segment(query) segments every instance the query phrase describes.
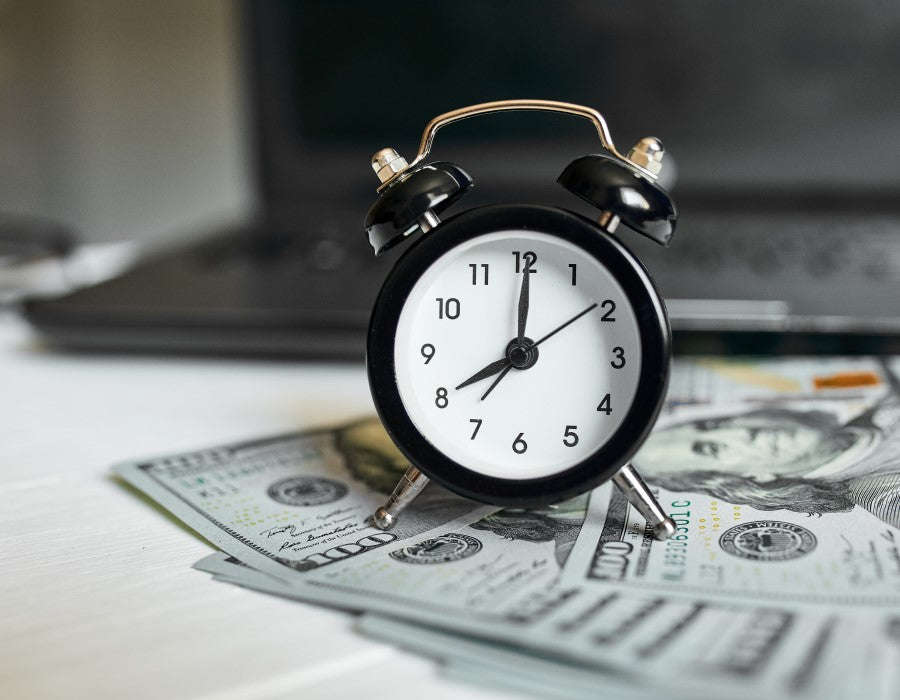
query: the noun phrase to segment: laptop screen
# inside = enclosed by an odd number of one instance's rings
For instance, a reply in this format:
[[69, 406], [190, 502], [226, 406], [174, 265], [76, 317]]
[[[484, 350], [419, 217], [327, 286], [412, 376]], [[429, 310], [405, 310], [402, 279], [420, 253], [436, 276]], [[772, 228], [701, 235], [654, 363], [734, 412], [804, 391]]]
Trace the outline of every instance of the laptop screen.
[[[643, 135], [659, 135], [678, 164], [679, 192], [825, 189], [847, 194], [900, 191], [900, 104], [894, 73], [900, 62], [900, 6], [871, 2], [840, 4], [803, 1], [772, 6], [692, 0], [678, 4], [507, 0], [430, 3], [400, 0], [387, 4], [310, 1], [250, 3], [263, 192], [270, 203], [312, 201], [339, 190], [370, 195], [376, 182], [367, 164], [372, 152], [390, 144], [411, 160], [425, 124], [435, 115], [471, 103], [515, 97], [536, 97], [582, 103], [601, 110], [621, 151]], [[525, 186], [554, 177], [570, 158], [600, 148], [588, 125], [556, 115], [501, 115], [449, 127], [439, 135], [434, 157], [455, 160], [481, 178], [507, 178], [512, 161]]]

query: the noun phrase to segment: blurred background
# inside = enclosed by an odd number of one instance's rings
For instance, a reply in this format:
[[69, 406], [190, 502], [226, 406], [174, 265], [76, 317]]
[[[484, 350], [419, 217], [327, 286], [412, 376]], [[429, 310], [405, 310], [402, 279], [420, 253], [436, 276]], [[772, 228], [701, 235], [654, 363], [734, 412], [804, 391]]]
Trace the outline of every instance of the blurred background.
[[[622, 152], [643, 135], [659, 136], [670, 154], [681, 224], [667, 251], [624, 230], [619, 236], [645, 259], [669, 304], [678, 352], [897, 352], [900, 348], [900, 108], [895, 75], [900, 59], [900, 8], [887, 2], [774, 4], [558, 2], [367, 3], [194, 1], [0, 0], [0, 292], [55, 346], [89, 349], [314, 357], [361, 357], [369, 308], [394, 258], [373, 259], [362, 226], [378, 183], [368, 164], [372, 152], [390, 145], [412, 160], [424, 125], [436, 114], [472, 103], [521, 96], [585, 103], [602, 111]], [[569, 160], [600, 149], [589, 123], [555, 115], [517, 114], [479, 118], [441, 131], [433, 155], [459, 164], [476, 179], [476, 187], [454, 211], [493, 201], [539, 199], [595, 216], [554, 182]]]
[[46, 216], [74, 227], [84, 241], [155, 240], [247, 214], [253, 198], [241, 71], [240, 12], [237, 3], [214, 0], [142, 2], [117, 2], [113, 0], [3, 0], [0, 4], [0, 89], [4, 106], [0, 113], [0, 206], [3, 212]]

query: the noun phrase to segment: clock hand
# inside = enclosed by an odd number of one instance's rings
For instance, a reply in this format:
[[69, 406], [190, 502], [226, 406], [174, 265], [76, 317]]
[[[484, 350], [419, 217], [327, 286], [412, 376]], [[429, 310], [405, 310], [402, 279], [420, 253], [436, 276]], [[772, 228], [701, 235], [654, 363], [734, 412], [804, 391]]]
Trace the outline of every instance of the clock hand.
[[480, 400], [483, 401], [499, 383], [506, 375], [512, 367], [509, 363], [506, 367], [483, 395], [482, 395]]
[[[481, 398], [482, 401], [496, 386], [499, 382], [513, 366], [508, 357], [493, 362], [489, 364], [464, 381], [459, 385], [455, 387], [456, 391], [498, 373], [502, 373], [489, 388]], [[597, 307], [598, 303], [594, 303], [577, 314], [541, 338], [536, 342], [529, 346], [529, 349], [534, 348], [560, 331]]]
[[[517, 342], [522, 347], [529, 306], [529, 273], [527, 270], [522, 272], [523, 280], [520, 289], [518, 304], [518, 333]], [[484, 368], [480, 370], [459, 385], [455, 387], [455, 391], [500, 372], [511, 364], [507, 357], [502, 359], [491, 363]]]
[[518, 327], [517, 342], [522, 347], [524, 337], [529, 307], [529, 283], [530, 273], [527, 267], [522, 273], [523, 278], [520, 290], [518, 305]]
[[508, 359], [504, 357], [503, 359], [495, 361], [491, 363], [454, 388], [457, 390], [500, 372], [511, 364]]
[[531, 347], [536, 347], [578, 319], [591, 311], [599, 305], [595, 302], [584, 310], [574, 316], [535, 342]]

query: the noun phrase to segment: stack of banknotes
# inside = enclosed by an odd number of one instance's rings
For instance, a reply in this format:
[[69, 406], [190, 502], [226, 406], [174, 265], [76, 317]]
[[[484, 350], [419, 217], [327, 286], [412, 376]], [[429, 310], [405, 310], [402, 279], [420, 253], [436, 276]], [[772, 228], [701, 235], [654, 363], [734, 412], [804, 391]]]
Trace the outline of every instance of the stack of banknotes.
[[661, 421], [633, 461], [679, 528], [668, 542], [655, 541], [641, 518], [611, 484], [550, 508], [497, 510], [430, 484], [390, 532], [379, 531], [367, 522], [408, 466], [374, 417], [328, 430], [298, 433], [118, 465], [114, 471], [220, 549], [193, 565], [220, 581], [299, 601], [360, 613], [359, 632], [439, 660], [447, 676], [537, 697], [798, 698], [900, 698], [900, 361], [862, 358], [725, 360], [707, 358], [676, 361]]

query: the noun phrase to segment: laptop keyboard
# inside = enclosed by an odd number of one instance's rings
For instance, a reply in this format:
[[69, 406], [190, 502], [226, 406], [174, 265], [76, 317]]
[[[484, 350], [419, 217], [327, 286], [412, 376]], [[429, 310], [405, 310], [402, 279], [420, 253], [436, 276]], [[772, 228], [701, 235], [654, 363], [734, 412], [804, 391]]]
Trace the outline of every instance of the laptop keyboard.
[[[683, 216], [671, 247], [664, 249], [623, 229], [617, 235], [646, 262], [670, 308], [674, 328], [741, 327], [742, 319], [754, 327], [793, 328], [800, 322], [804, 330], [900, 331], [900, 218], [893, 216], [734, 215], [725, 213]], [[257, 275], [263, 269], [272, 285], [281, 288], [291, 280], [304, 299], [293, 299], [294, 304], [322, 310], [359, 306], [359, 313], [367, 312], [396, 255], [375, 259], [363, 241], [346, 236], [302, 236], [254, 231], [211, 242], [196, 249], [193, 263], [210, 275]]]
[[[900, 331], [900, 218], [893, 216], [732, 216], [720, 214], [684, 217], [669, 249], [661, 249], [624, 233], [620, 235], [646, 261], [665, 299], [706, 300], [707, 328], [713, 328], [718, 319], [732, 329], [738, 313], [735, 305], [721, 304], [722, 314], [715, 313], [717, 300], [757, 302], [746, 307], [762, 326], [767, 313], [775, 328], [861, 332]], [[673, 327], [684, 327], [685, 318], [679, 316], [679, 303], [671, 304]]]

